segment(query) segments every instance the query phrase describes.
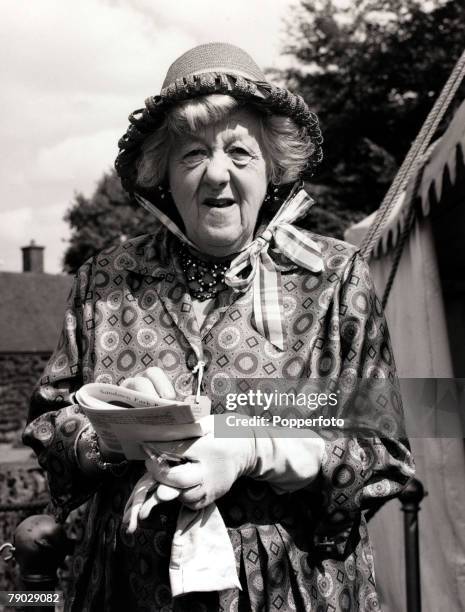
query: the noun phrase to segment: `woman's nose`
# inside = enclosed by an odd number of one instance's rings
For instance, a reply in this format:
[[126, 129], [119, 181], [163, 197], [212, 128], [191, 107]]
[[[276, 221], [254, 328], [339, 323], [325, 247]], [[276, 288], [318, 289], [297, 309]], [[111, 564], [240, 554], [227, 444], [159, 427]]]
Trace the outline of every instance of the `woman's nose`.
[[214, 152], [210, 158], [205, 173], [205, 180], [213, 185], [220, 185], [228, 182], [230, 178], [229, 171], [229, 165], [230, 161], [227, 155], [221, 152]]

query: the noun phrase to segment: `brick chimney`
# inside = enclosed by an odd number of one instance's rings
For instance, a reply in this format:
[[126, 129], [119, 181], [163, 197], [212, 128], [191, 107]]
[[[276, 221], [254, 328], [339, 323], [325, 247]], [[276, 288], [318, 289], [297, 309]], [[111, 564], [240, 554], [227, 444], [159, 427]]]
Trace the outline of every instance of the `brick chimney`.
[[42, 273], [44, 270], [43, 261], [43, 257], [44, 247], [36, 245], [34, 240], [31, 241], [29, 246], [21, 247], [23, 254], [23, 272], [37, 272]]

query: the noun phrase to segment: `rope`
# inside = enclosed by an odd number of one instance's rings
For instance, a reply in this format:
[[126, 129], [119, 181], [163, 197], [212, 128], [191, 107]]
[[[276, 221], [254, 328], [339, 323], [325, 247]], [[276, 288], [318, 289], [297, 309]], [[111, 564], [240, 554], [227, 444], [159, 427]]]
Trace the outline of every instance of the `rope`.
[[419, 159], [425, 152], [436, 130], [465, 75], [465, 50], [456, 64], [433, 107], [427, 117], [420, 131], [415, 139], [394, 180], [385, 196], [369, 229], [360, 247], [361, 255], [368, 261], [387, 221], [398, 196], [411, 178], [419, 168]]
[[419, 171], [416, 176], [414, 187], [411, 192], [408, 204], [408, 211], [406, 220], [396, 247], [393, 261], [390, 273], [383, 293], [382, 304], [383, 309], [385, 309], [397, 271], [408, 235], [409, 235], [415, 219], [415, 210], [414, 203], [415, 199], [414, 194], [416, 193], [420, 183], [423, 172]]

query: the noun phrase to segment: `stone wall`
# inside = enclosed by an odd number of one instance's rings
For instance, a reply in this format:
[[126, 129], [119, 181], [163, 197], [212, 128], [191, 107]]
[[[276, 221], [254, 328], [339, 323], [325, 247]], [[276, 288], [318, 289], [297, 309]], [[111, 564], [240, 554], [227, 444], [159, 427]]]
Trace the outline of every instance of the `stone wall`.
[[0, 442], [11, 442], [22, 428], [26, 420], [29, 402], [34, 386], [42, 373], [49, 357], [47, 353], [0, 353]]

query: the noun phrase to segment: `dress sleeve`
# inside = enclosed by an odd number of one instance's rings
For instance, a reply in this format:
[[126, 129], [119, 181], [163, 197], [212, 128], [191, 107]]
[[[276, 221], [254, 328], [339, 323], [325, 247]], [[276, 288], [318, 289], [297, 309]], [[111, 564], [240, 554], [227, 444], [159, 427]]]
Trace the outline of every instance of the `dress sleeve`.
[[95, 433], [88, 419], [74, 401], [73, 393], [83, 385], [83, 356], [89, 344], [89, 330], [94, 320], [89, 292], [92, 263], [85, 263], [77, 274], [67, 304], [62, 331], [56, 348], [34, 390], [31, 400], [27, 426], [23, 434], [23, 442], [34, 450], [40, 464], [46, 472], [51, 496], [52, 509], [58, 520], [64, 520], [71, 510], [85, 502], [98, 488], [104, 474]]
[[332, 317], [335, 323], [332, 333], [337, 333], [340, 339], [340, 368], [338, 382], [340, 400], [332, 416], [344, 419], [344, 430], [322, 432], [325, 442], [325, 451], [320, 475], [323, 494], [323, 512], [315, 540], [317, 546], [324, 551], [344, 555], [357, 531], [361, 511], [380, 504], [386, 499], [396, 496], [414, 474], [414, 466], [408, 441], [405, 437], [402, 404], [388, 329], [380, 301], [375, 294], [368, 266], [357, 252], [347, 266], [340, 287], [334, 298]]

